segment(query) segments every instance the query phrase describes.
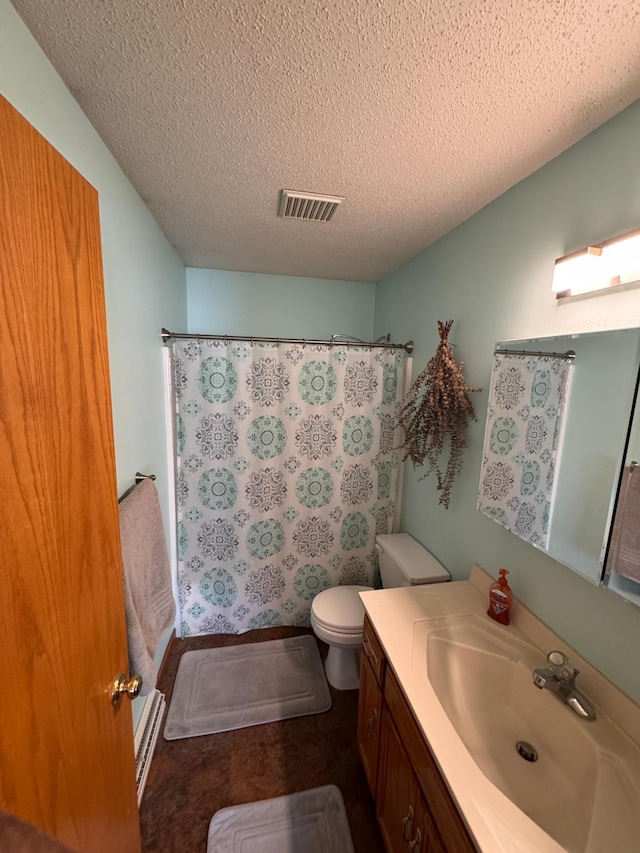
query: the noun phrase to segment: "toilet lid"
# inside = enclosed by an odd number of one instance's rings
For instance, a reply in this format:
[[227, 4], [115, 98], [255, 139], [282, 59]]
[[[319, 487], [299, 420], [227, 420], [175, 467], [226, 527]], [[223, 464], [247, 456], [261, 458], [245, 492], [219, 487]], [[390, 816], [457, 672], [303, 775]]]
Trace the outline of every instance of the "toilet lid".
[[354, 631], [362, 628], [365, 610], [358, 593], [372, 589], [370, 586], [340, 586], [327, 589], [314, 598], [312, 605], [313, 614], [319, 621], [328, 627], [343, 631], [348, 630]]

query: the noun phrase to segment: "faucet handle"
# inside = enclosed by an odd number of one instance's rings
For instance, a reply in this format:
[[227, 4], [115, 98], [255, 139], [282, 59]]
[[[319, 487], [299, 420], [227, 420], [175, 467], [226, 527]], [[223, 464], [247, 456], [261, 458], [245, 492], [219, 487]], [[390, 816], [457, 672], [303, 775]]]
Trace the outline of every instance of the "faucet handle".
[[567, 656], [562, 651], [554, 650], [547, 655], [547, 661], [556, 678], [563, 681], [569, 681], [575, 679], [579, 671], [575, 669]]

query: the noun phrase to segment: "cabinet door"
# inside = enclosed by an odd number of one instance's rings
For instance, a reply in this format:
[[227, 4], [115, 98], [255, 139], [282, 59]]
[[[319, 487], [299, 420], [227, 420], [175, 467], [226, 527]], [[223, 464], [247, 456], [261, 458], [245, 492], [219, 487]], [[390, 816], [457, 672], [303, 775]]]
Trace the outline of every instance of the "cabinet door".
[[416, 832], [416, 802], [418, 794], [417, 783], [407, 756], [386, 706], [383, 705], [382, 716], [377, 805], [377, 817], [388, 853], [406, 853]]
[[421, 791], [419, 791], [416, 802], [416, 812], [414, 829], [411, 840], [407, 848], [408, 853], [446, 853], [446, 849], [435, 826]]
[[371, 665], [366, 655], [361, 655], [360, 684], [358, 723], [358, 743], [359, 751], [372, 796], [375, 798], [376, 794], [380, 719], [382, 700], [382, 694]]
[[[393, 670], [389, 666], [385, 679], [384, 704], [393, 720], [405, 749], [412, 759], [412, 764], [418, 785], [425, 796], [429, 812], [437, 829], [438, 837], [442, 839], [440, 843], [442, 848], [457, 853], [475, 853], [476, 847], [471, 839], [423, 736], [404, 696]], [[436, 851], [441, 849], [435, 846]]]

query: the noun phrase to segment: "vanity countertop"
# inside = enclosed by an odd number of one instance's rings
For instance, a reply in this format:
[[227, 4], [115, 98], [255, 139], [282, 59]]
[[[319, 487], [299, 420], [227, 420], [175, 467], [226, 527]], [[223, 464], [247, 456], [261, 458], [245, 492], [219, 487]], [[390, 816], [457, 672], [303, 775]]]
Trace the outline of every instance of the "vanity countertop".
[[[478, 566], [474, 566], [469, 580], [360, 593], [366, 611], [417, 720], [472, 836], [481, 853], [560, 853], [566, 849], [548, 834], [488, 779], [470, 754], [444, 709], [428, 677], [425, 663], [423, 677], [416, 677], [416, 626], [428, 621], [473, 614], [472, 618], [486, 620], [488, 626], [508, 643], [511, 638], [540, 648], [539, 666], [544, 666], [546, 653], [552, 649], [565, 649], [580, 670], [579, 685], [600, 712], [615, 720], [615, 730], [638, 733], [640, 729], [640, 709], [584, 659], [571, 649], [521, 604], [514, 602], [510, 626], [499, 626], [487, 616], [488, 588], [493, 579]], [[585, 851], [605, 849], [591, 832]], [[638, 778], [631, 778], [630, 783], [635, 793]], [[568, 707], [560, 705], [562, 712], [573, 713]], [[586, 721], [578, 721], [583, 726], [597, 725]], [[618, 808], [626, 808], [625, 804], [618, 802]], [[531, 682], [531, 691], [537, 692]]]

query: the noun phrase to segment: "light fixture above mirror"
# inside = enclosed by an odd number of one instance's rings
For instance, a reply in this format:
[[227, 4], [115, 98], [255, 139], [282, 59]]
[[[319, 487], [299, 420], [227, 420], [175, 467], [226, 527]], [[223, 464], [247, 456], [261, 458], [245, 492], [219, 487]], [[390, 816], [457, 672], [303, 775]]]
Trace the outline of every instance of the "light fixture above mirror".
[[640, 283], [640, 229], [590, 247], [558, 259], [555, 263], [552, 287], [557, 299], [601, 291], [609, 291], [617, 286]]

